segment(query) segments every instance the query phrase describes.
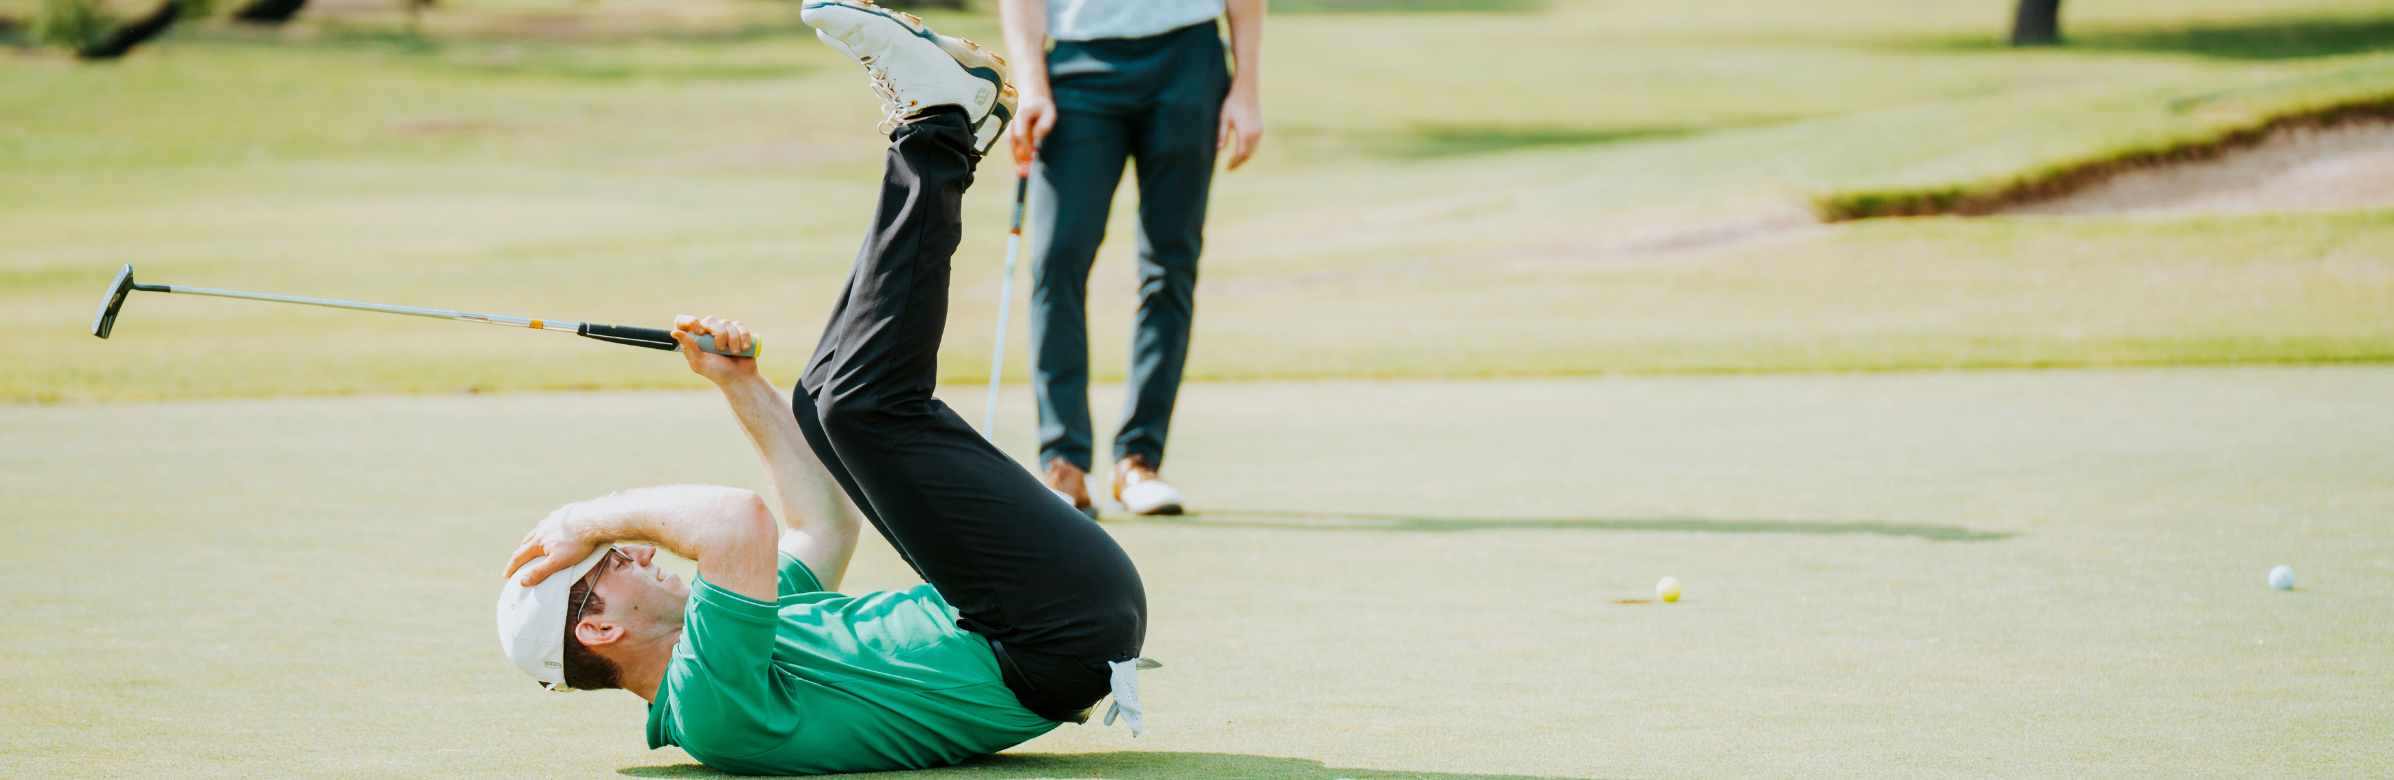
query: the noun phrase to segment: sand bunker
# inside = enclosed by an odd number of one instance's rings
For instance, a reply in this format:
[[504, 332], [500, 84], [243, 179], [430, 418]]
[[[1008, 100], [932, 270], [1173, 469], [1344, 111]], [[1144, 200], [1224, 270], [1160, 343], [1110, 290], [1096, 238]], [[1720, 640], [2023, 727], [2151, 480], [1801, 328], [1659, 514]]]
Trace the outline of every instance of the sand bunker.
[[2257, 144], [2205, 160], [2169, 164], [2123, 173], [2063, 196], [2000, 209], [2001, 214], [2224, 213], [2394, 205], [2394, 122], [2364, 121], [2329, 127], [2289, 127], [2273, 132]]

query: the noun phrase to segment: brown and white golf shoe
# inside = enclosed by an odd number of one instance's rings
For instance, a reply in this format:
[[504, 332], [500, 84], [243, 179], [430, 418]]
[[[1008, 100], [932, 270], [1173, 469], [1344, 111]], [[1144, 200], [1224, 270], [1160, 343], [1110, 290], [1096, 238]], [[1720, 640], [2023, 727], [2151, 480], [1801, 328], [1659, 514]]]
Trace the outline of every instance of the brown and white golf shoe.
[[1184, 511], [1182, 495], [1176, 488], [1162, 481], [1156, 469], [1149, 465], [1143, 456], [1134, 455], [1116, 462], [1113, 471], [1113, 492], [1115, 500], [1132, 514], [1145, 516], [1168, 515], [1181, 515]]

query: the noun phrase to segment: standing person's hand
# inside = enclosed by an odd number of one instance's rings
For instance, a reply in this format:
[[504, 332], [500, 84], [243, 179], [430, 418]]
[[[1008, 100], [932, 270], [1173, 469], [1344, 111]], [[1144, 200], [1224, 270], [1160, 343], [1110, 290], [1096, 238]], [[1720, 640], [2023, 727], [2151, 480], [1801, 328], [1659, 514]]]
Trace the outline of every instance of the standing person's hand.
[[1217, 149], [1228, 150], [1235, 136], [1238, 144], [1227, 165], [1228, 169], [1237, 169], [1254, 154], [1264, 129], [1260, 98], [1260, 55], [1262, 28], [1266, 0], [1224, 0], [1229, 42], [1232, 55], [1232, 80], [1220, 114]]
[[1038, 147], [1053, 128], [1056, 118], [1056, 107], [1052, 97], [1045, 89], [1021, 89], [1014, 120], [1008, 129], [1015, 161], [1028, 161], [1034, 159]]
[[1214, 148], [1231, 148], [1231, 139], [1238, 139], [1238, 151], [1231, 152], [1231, 170], [1236, 170], [1254, 155], [1254, 145], [1264, 140], [1264, 100], [1256, 100], [1253, 89], [1235, 89], [1234, 85], [1230, 97], [1221, 99], [1221, 136], [1214, 140]]
[[1022, 166], [1033, 160], [1038, 149], [1057, 121], [1057, 112], [1046, 69], [1048, 22], [1046, 0], [999, 0], [999, 14], [1008, 56], [1013, 65], [1010, 77], [1019, 93], [1014, 118], [1008, 129], [1014, 159]]
[[1238, 147], [1231, 153], [1227, 169], [1237, 169], [1254, 154], [1263, 132], [1263, 120], [1259, 97], [1255, 89], [1244, 86], [1252, 81], [1235, 82], [1221, 109], [1217, 148], [1221, 150], [1229, 150], [1235, 137]]

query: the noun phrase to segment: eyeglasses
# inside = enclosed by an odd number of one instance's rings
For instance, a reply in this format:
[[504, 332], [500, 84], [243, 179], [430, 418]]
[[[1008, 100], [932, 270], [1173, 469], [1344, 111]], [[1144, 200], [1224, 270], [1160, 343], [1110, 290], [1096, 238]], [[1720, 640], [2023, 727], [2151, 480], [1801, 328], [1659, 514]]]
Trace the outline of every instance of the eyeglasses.
[[[569, 632], [581, 622], [582, 614], [591, 595], [595, 593], [596, 580], [594, 576], [590, 581], [584, 595], [578, 602], [573, 617], [568, 624]], [[622, 554], [619, 549], [611, 547], [607, 555], [598, 565], [593, 567], [592, 574], [602, 573], [613, 565], [613, 561], [618, 555], [622, 555], [628, 563], [629, 555]]]

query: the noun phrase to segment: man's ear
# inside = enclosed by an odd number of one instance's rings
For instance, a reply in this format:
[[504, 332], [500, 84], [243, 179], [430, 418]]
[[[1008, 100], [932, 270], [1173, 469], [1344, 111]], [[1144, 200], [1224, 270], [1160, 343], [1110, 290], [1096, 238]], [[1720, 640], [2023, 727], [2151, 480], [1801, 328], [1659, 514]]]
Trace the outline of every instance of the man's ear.
[[575, 625], [575, 636], [584, 646], [594, 648], [612, 644], [624, 638], [627, 634], [626, 630], [619, 625], [586, 619]]

